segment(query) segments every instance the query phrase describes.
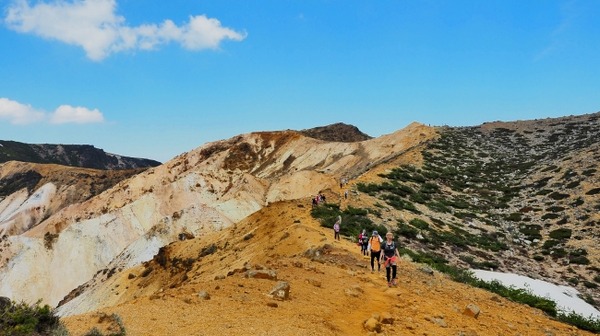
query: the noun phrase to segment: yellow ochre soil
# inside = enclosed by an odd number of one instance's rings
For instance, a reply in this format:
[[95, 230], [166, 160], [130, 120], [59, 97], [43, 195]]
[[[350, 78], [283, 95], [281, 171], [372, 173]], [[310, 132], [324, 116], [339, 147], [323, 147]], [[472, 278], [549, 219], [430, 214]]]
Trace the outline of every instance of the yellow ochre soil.
[[[66, 317], [62, 320], [73, 335], [82, 335], [95, 327], [104, 332], [116, 330], [115, 322], [105, 316], [115, 314], [121, 317], [128, 335], [367, 335], [529, 335], [593, 335], [553, 320], [538, 310], [506, 300], [492, 293], [451, 281], [441, 273], [428, 274], [422, 270], [424, 266], [403, 258], [399, 264], [399, 285], [388, 289], [384, 271], [371, 273], [368, 258], [361, 255], [359, 247], [347, 239], [334, 242], [332, 230], [322, 227], [311, 217], [309, 199], [274, 203], [226, 230], [169, 245], [159, 257], [143, 265], [117, 273], [111, 278], [110, 291], [115, 305], [88, 314]], [[268, 294], [279, 280], [290, 284], [289, 299], [278, 300]], [[246, 277], [248, 270], [276, 271], [276, 279]], [[477, 318], [464, 312], [470, 303], [481, 309]], [[373, 326], [379, 331], [368, 331], [364, 323], [375, 315]], [[212, 243], [217, 251], [199, 257]]]

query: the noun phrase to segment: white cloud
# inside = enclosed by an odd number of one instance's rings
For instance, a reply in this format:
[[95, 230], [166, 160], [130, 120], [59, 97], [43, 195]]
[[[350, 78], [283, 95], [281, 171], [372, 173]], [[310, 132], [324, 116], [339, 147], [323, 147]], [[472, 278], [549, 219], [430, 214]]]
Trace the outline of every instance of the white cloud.
[[43, 112], [38, 111], [29, 105], [25, 105], [15, 101], [5, 98], [0, 98], [0, 120], [4, 119], [8, 120], [12, 124], [27, 124], [37, 122], [43, 120], [45, 116]]
[[90, 110], [84, 107], [75, 107], [67, 105], [61, 105], [54, 111], [50, 117], [50, 122], [54, 124], [75, 123], [81, 124], [88, 123], [100, 123], [104, 121], [104, 118], [102, 114], [98, 109]]
[[22, 33], [28, 33], [82, 47], [90, 59], [99, 61], [114, 53], [129, 50], [152, 50], [161, 45], [173, 42], [181, 44], [185, 48], [190, 50], [217, 49], [222, 41], [227, 39], [237, 41], [241, 41], [246, 37], [246, 33], [241, 33], [222, 26], [219, 20], [202, 15], [190, 16], [188, 23], [178, 26], [170, 20], [166, 20], [161, 24], [148, 24], [135, 27], [125, 25], [125, 18], [116, 14], [117, 0], [54, 0], [46, 2], [38, 2], [31, 6], [28, 0], [14, 0], [8, 8], [5, 21], [9, 28]]
[[75, 123], [79, 124], [92, 123], [99, 123], [104, 122], [104, 115], [97, 109], [90, 110], [84, 107], [75, 107], [68, 105], [61, 105], [56, 110], [51, 113], [47, 113], [43, 111], [36, 109], [31, 106], [5, 98], [0, 98], [0, 120], [7, 119], [11, 124], [22, 125], [38, 122], [48, 122], [55, 124]]

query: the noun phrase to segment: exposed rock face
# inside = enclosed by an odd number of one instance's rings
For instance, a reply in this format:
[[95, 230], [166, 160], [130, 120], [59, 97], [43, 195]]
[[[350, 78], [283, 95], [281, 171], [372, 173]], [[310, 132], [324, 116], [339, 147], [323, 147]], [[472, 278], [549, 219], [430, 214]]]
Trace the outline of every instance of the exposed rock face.
[[0, 140], [0, 163], [10, 161], [19, 161], [35, 163], [56, 164], [78, 167], [101, 169], [128, 169], [154, 167], [160, 165], [160, 162], [148, 159], [127, 157], [109, 153], [90, 145], [66, 145], [44, 144], [29, 144], [12, 141], [6, 141]]
[[56, 165], [49, 165], [13, 161], [0, 164], [0, 235], [16, 235], [26, 232], [60, 210], [72, 204], [80, 203], [104, 191], [117, 183], [144, 170], [142, 169], [105, 171]]
[[270, 203], [290, 199], [308, 199], [319, 191], [336, 186], [342, 176], [357, 176], [377, 163], [387, 161], [428, 140], [436, 134], [434, 130], [419, 124], [411, 124], [406, 129], [368, 141], [350, 143], [336, 142], [325, 142], [304, 136], [295, 131], [250, 133], [225, 140], [206, 144], [193, 151], [183, 154], [160, 166], [147, 170], [117, 184], [100, 194], [64, 208], [19, 236], [8, 236], [2, 243], [0, 267], [0, 295], [32, 301], [42, 298], [44, 302], [54, 306], [67, 294], [95, 276], [99, 279], [115, 270], [128, 268], [151, 259], [161, 247], [178, 239], [182, 231], [197, 237], [228, 227]]
[[372, 139], [372, 137], [360, 131], [357, 127], [341, 123], [337, 123], [326, 126], [313, 128], [300, 131], [303, 135], [324, 141], [339, 142], [358, 142]]

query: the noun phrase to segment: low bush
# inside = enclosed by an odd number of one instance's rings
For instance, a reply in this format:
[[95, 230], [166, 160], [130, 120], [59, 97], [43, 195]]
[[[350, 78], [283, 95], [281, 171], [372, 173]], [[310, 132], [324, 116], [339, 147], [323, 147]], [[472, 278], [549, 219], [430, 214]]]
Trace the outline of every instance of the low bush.
[[356, 237], [365, 229], [369, 232], [376, 230], [383, 236], [387, 232], [387, 228], [385, 226], [376, 224], [368, 218], [369, 210], [360, 208], [349, 207], [342, 212], [337, 204], [326, 203], [316, 207], [311, 210], [311, 215], [320, 221], [321, 225], [328, 228], [332, 228], [338, 216], [342, 216], [342, 224], [340, 228], [340, 234], [349, 237]]
[[31, 305], [24, 302], [17, 303], [6, 298], [0, 298], [0, 335], [5, 336], [20, 336], [40, 334], [48, 335], [55, 334], [59, 332], [67, 332], [55, 312], [47, 305], [41, 305], [39, 300], [36, 304]]
[[570, 238], [572, 234], [572, 230], [567, 228], [560, 228], [550, 232], [549, 236], [554, 239], [559, 240], [568, 239]]
[[578, 327], [580, 329], [585, 330], [596, 333], [600, 333], [600, 318], [593, 318], [593, 316], [585, 317], [580, 315], [573, 311], [570, 312], [558, 314], [557, 319], [562, 322]]
[[430, 226], [428, 225], [430, 224], [425, 221], [417, 218], [413, 218], [409, 223], [410, 224], [416, 228], [418, 229], [425, 230], [429, 230]]
[[[555, 200], [560, 200], [565, 199], [569, 197], [569, 195], [567, 194], [560, 193], [555, 191], [547, 196]], [[600, 191], [600, 188], [599, 189]]]
[[586, 195], [595, 195], [600, 194], [600, 188], [594, 188], [586, 192]]
[[545, 241], [542, 247], [544, 249], [550, 249], [554, 247], [559, 244], [560, 244], [560, 241], [552, 239], [550, 239]]

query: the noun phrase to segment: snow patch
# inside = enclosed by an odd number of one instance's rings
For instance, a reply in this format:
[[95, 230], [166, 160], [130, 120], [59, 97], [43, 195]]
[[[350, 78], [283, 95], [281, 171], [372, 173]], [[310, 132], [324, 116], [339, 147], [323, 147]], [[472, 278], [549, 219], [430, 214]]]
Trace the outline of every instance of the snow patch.
[[524, 276], [511, 273], [504, 273], [481, 270], [472, 270], [475, 276], [484, 281], [489, 282], [496, 280], [508, 287], [515, 286], [513, 287], [530, 290], [532, 294], [542, 297], [548, 298], [557, 303], [557, 309], [561, 312], [568, 313], [572, 311], [584, 317], [600, 318], [600, 312], [591, 305], [586, 302], [579, 297], [579, 292], [574, 288], [567, 286], [556, 285], [542, 280], [534, 279]]

